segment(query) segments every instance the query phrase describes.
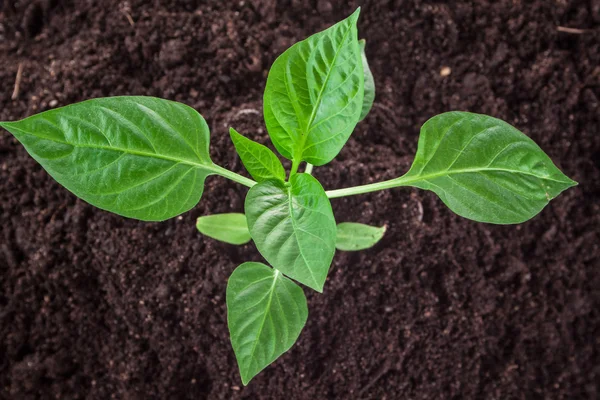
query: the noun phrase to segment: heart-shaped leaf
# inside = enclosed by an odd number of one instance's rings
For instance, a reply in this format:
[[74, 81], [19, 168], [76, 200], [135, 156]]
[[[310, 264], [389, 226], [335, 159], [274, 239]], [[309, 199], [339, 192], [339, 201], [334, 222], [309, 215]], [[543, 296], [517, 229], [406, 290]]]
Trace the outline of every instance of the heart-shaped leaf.
[[21, 142], [32, 157], [37, 160], [52, 177], [80, 198], [100, 208], [128, 217], [150, 221], [164, 220], [185, 212], [197, 204], [202, 194], [204, 179], [216, 170], [209, 156], [209, 129], [204, 119], [193, 109], [180, 103], [149, 97], [114, 97], [90, 100], [38, 114], [17, 122], [2, 122], [0, 125], [9, 131]]
[[230, 276], [226, 290], [227, 317], [231, 341], [237, 360], [243, 384], [247, 385], [252, 378], [293, 346], [306, 322], [308, 314], [306, 299], [301, 288], [276, 270], [258, 262], [248, 262], [239, 266]]
[[230, 135], [237, 151], [244, 165], [248, 171], [257, 182], [261, 182], [268, 179], [274, 178], [283, 181], [285, 180], [285, 171], [280, 161], [274, 153], [267, 147], [242, 136], [234, 129], [230, 127]]
[[270, 70], [264, 95], [264, 116], [268, 131], [277, 150], [285, 157], [298, 163], [303, 160], [318, 166], [328, 163], [337, 155], [348, 139], [359, 120], [363, 103], [364, 77], [356, 25], [360, 9], [354, 14], [324, 31], [316, 34], [292, 46], [277, 59]]
[[245, 215], [241, 213], [226, 213], [198, 217], [196, 224], [198, 231], [205, 235], [217, 240], [236, 245], [240, 245], [248, 243], [251, 239], [247, 224]]
[[335, 252], [336, 226], [331, 205], [320, 183], [313, 177], [307, 174], [297, 174], [292, 176], [289, 184], [274, 180], [269, 180], [258, 184], [249, 190], [245, 203], [246, 216], [251, 235], [258, 249], [268, 262], [286, 275], [316, 290], [321, 292]]
[[476, 221], [500, 224], [514, 224], [524, 222], [537, 214], [554, 198], [564, 190], [577, 184], [559, 170], [545, 153], [528, 137], [510, 125], [494, 117], [464, 112], [448, 112], [431, 118], [422, 127], [416, 156], [410, 171], [402, 177], [392, 181], [387, 187], [408, 185], [434, 191], [451, 210], [462, 216]]
[[366, 42], [363, 38], [359, 43], [361, 51], [361, 56], [364, 74], [364, 95], [361, 113], [359, 121], [361, 121], [367, 116], [371, 109], [373, 105], [376, 92], [375, 91], [375, 85], [373, 75], [370, 69], [366, 55], [365, 50]]
[[385, 233], [387, 227], [376, 227], [358, 223], [346, 222], [337, 224], [336, 249], [343, 251], [355, 251], [367, 249], [374, 246], [378, 242], [379, 242]]

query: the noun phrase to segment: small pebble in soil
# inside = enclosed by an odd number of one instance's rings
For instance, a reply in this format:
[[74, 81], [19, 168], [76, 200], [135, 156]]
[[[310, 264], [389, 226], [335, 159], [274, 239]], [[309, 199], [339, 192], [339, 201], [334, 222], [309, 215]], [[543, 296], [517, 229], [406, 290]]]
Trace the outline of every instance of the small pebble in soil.
[[159, 62], [163, 68], [168, 68], [176, 66], [183, 63], [186, 52], [186, 43], [181, 40], [174, 39], [166, 42], [162, 44], [161, 49], [159, 53]]
[[440, 75], [443, 77], [449, 76], [451, 73], [451, 71], [450, 67], [446, 66], [443, 66], [440, 70]]
[[322, 0], [318, 2], [317, 7], [317, 11], [322, 14], [327, 15], [331, 13], [333, 9], [331, 2]]

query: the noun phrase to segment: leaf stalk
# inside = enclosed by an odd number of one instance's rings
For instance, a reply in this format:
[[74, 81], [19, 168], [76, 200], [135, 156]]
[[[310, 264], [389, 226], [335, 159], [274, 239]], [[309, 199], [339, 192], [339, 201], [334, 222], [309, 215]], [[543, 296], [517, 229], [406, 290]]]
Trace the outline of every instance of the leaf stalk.
[[214, 163], [211, 169], [217, 174], [227, 178], [233, 181], [241, 184], [250, 188], [257, 184], [257, 182], [227, 169], [219, 166]]

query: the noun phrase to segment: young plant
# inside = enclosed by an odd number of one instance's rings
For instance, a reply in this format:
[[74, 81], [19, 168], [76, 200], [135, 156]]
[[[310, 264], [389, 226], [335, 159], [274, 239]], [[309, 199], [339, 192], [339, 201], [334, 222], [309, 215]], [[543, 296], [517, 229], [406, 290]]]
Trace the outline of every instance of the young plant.
[[[386, 230], [353, 223], [336, 224], [329, 199], [398, 187], [411, 186], [435, 192], [452, 211], [471, 220], [497, 224], [518, 224], [535, 216], [558, 194], [577, 183], [565, 176], [532, 140], [505, 122], [488, 116], [462, 112], [449, 112], [434, 117], [423, 124], [413, 165], [407, 173], [395, 179], [356, 187], [326, 191], [310, 173], [313, 166], [324, 166], [339, 153], [359, 121], [366, 116], [373, 102], [375, 89], [364, 51], [364, 42], [357, 39], [358, 10], [345, 20], [292, 46], [275, 61], [269, 73], [264, 96], [264, 118], [272, 142], [279, 153], [293, 163], [287, 176], [279, 158], [268, 148], [230, 130], [235, 148], [253, 180], [214, 164], [209, 155], [209, 128], [202, 116], [185, 104], [149, 97], [118, 97], [95, 99], [49, 111], [15, 122], [1, 122], [1, 126], [13, 134], [54, 179], [83, 200], [104, 210], [144, 221], [161, 221], [186, 212], [197, 204], [203, 192], [203, 183], [208, 175], [220, 175], [250, 188], [245, 201], [245, 214], [225, 214], [201, 217], [196, 224], [201, 233], [232, 244], [244, 244], [252, 239], [270, 266], [252, 261], [241, 265], [231, 274], [226, 291], [230, 337], [244, 385], [292, 346], [299, 336], [308, 316], [305, 295], [295, 281], [321, 293], [336, 249], [357, 250], [374, 246]], [[304, 172], [298, 171], [305, 162]]]

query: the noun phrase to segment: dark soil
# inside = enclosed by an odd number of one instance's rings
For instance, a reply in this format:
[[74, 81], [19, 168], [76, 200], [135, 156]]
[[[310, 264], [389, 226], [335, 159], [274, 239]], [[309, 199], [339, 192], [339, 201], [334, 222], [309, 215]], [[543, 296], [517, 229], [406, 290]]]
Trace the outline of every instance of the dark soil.
[[[189, 213], [164, 223], [143, 223], [103, 212], [79, 200], [52, 180], [6, 132], [0, 139], [0, 399], [596, 399], [600, 398], [600, 1], [449, 1], [364, 1], [359, 27], [379, 90], [375, 106], [334, 163], [314, 171], [328, 189], [397, 177], [408, 168], [415, 152], [419, 128], [430, 116], [449, 110], [479, 111], [507, 120], [531, 136], [579, 186], [564, 193], [533, 220], [518, 226], [495, 226], [468, 221], [452, 214], [431, 192], [399, 189], [332, 201], [338, 220], [389, 226], [384, 240], [370, 251], [337, 254], [323, 296], [307, 289], [310, 317], [295, 347], [243, 389], [228, 337], [224, 296], [228, 275], [244, 260], [261, 260], [253, 245], [236, 248], [200, 236], [193, 225], [198, 215], [242, 210], [245, 188], [221, 178], [209, 178], [202, 202]], [[212, 159], [224, 166], [242, 172], [226, 130], [230, 125], [262, 143], [269, 141], [261, 119], [262, 93], [270, 64], [290, 45], [350, 14], [359, 1], [244, 0], [0, 1], [0, 120], [11, 120], [92, 97], [130, 94], [158, 96], [183, 102], [197, 108], [212, 125]], [[24, 71], [18, 99], [10, 99], [19, 63]], [[558, 26], [583, 30], [563, 33]]]

